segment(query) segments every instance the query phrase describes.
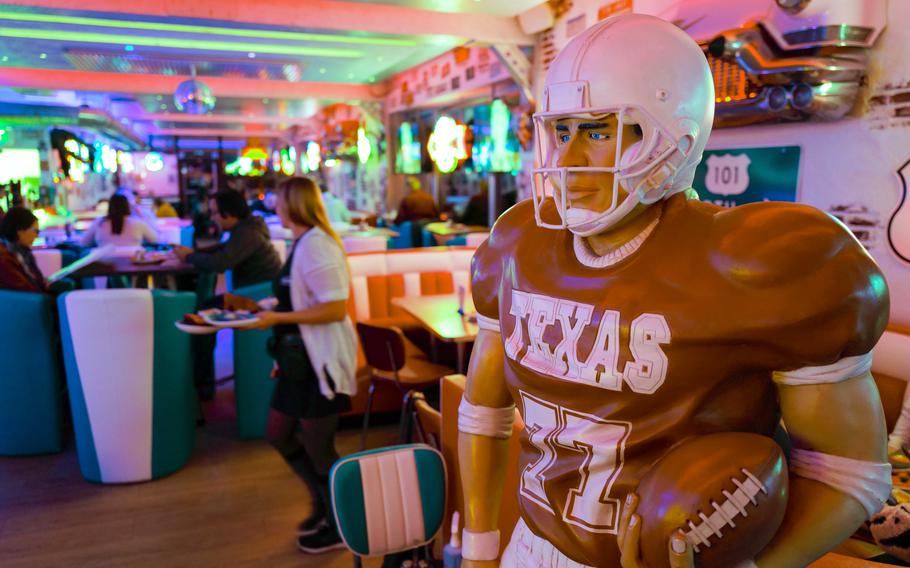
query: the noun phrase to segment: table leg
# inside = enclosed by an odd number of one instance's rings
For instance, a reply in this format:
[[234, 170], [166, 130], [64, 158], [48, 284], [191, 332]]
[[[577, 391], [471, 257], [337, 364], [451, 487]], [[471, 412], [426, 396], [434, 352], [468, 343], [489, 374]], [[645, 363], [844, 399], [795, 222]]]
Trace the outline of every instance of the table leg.
[[465, 370], [464, 354], [465, 352], [465, 343], [461, 342], [456, 343], [457, 353], [457, 373], [464, 374]]

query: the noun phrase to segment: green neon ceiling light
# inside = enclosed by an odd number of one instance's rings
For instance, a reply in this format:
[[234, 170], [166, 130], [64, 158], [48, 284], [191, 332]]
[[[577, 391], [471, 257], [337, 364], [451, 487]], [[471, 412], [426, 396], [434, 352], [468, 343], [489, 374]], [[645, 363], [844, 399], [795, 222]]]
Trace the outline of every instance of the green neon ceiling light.
[[364, 52], [356, 50], [272, 44], [241, 43], [226, 41], [198, 40], [157, 37], [103, 34], [97, 33], [0, 27], [0, 37], [6, 37], [58, 41], [70, 41], [88, 43], [113, 44], [120, 45], [127, 44], [154, 47], [251, 53], [252, 52], [260, 53], [345, 58], [359, 58], [365, 56]]
[[312, 41], [336, 43], [412, 47], [417, 46], [418, 42], [409, 39], [347, 36], [298, 32], [191, 25], [156, 22], [128, 21], [123, 20], [28, 13], [5, 11], [0, 10], [0, 19], [38, 23], [48, 23], [143, 30], [222, 35], [228, 36], [303, 41]]

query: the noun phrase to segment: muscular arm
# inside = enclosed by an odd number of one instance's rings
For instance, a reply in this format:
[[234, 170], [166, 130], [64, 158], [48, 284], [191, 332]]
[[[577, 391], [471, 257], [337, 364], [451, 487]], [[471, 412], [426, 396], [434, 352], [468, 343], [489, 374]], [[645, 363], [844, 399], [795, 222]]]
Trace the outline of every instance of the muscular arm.
[[[461, 480], [464, 492], [464, 510], [465, 528], [475, 532], [496, 531], [504, 481], [509, 440], [458, 432], [458, 448]], [[466, 395], [469, 402], [476, 405], [502, 408], [511, 406], [513, 402], [504, 379], [504, 353], [501, 337], [494, 331], [480, 330], [473, 351], [468, 372]], [[508, 538], [507, 534], [500, 538]]]
[[[839, 383], [814, 385], [780, 386], [779, 391], [783, 418], [795, 447], [859, 460], [882, 463], [886, 461], [886, 427], [878, 392], [870, 373], [866, 373]], [[784, 568], [805, 566], [846, 540], [867, 517], [866, 511], [855, 499], [819, 482], [791, 475], [788, 507], [783, 523], [774, 539], [758, 557], [755, 563], [761, 568]]]

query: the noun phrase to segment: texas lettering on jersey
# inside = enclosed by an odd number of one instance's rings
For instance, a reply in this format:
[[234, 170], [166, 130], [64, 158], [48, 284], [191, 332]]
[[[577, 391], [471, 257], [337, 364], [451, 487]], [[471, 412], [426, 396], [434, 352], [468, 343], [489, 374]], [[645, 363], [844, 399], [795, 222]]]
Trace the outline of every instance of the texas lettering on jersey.
[[[671, 332], [665, 317], [660, 314], [642, 313], [630, 323], [629, 346], [633, 359], [625, 364], [621, 372], [618, 366], [621, 313], [614, 310], [605, 310], [601, 316], [594, 345], [583, 361], [579, 359], [578, 340], [584, 330], [592, 326], [595, 307], [589, 304], [512, 289], [511, 315], [515, 317], [515, 327], [505, 343], [506, 356], [532, 371], [555, 378], [621, 392], [623, 381], [634, 393], [652, 394], [664, 383], [668, 368], [668, 358], [660, 346], [671, 342]], [[544, 332], [550, 326], [559, 326], [562, 339], [554, 348], [544, 340]]]

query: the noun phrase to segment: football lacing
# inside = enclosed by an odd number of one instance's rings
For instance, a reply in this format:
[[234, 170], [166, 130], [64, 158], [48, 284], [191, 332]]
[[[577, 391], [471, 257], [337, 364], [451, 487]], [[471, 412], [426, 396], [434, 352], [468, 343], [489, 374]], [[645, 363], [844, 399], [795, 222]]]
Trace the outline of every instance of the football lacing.
[[699, 552], [699, 546], [711, 547], [710, 537], [715, 536], [719, 539], [723, 537], [722, 529], [728, 526], [732, 528], [736, 527], [734, 520], [737, 514], [747, 518], [748, 514], [746, 507], [750, 503], [756, 507], [758, 503], [756, 497], [760, 492], [767, 494], [767, 490], [758, 478], [743, 467], [741, 471], [746, 476], [743, 482], [736, 478], [730, 479], [737, 488], [732, 494], [725, 490], [721, 491], [725, 498], [724, 502], [720, 504], [711, 499], [710, 503], [715, 511], [709, 516], [699, 510], [698, 514], [702, 523], [696, 524], [692, 520], [688, 520], [689, 531], [685, 533], [686, 540], [693, 546], [695, 552]]

